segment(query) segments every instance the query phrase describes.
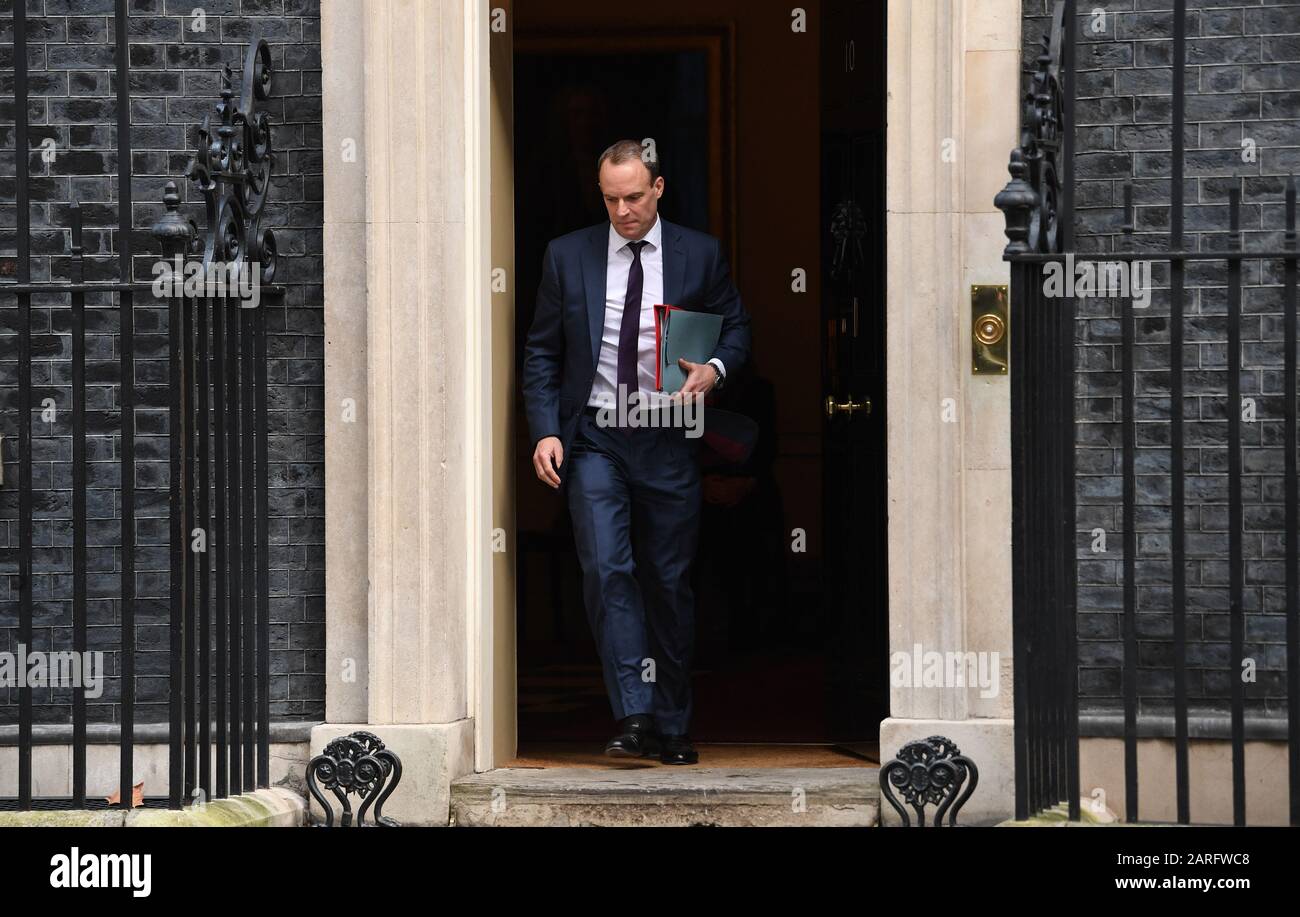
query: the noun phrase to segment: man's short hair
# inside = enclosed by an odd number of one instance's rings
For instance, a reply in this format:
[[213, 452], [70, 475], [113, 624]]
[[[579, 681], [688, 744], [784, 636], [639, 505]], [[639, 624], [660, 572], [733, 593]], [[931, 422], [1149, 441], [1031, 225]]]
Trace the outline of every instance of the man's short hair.
[[616, 165], [635, 159], [641, 161], [648, 169], [650, 176], [650, 183], [653, 185], [660, 175], [659, 164], [654, 146], [650, 145], [648, 149], [643, 147], [642, 143], [631, 139], [624, 139], [613, 144], [602, 153], [598, 160], [598, 175], [605, 162], [609, 161]]

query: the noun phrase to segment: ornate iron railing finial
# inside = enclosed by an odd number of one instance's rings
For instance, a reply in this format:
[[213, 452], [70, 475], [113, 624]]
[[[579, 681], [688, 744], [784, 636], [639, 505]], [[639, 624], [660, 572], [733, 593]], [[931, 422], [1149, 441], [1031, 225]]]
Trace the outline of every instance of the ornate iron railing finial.
[[276, 157], [272, 144], [270, 116], [256, 107], [269, 99], [272, 69], [269, 45], [260, 38], [249, 44], [237, 99], [233, 86], [234, 73], [227, 63], [222, 76], [221, 101], [216, 104], [217, 128], [212, 130], [212, 116], [206, 116], [199, 131], [199, 144], [186, 172], [204, 196], [207, 212], [207, 228], [201, 251], [205, 268], [217, 262], [234, 262], [259, 266], [261, 284], [268, 285], [274, 280], [277, 254], [274, 233], [262, 223]]
[[1042, 47], [1023, 100], [1020, 145], [1011, 153], [1011, 181], [995, 199], [995, 206], [1004, 211], [1009, 242], [1004, 252], [1005, 257], [1028, 253], [1058, 253], [1061, 245], [1058, 204], [1061, 198], [1060, 173], [1064, 134], [1066, 130], [1061, 66], [1065, 40], [1065, 29], [1074, 25], [1065, 23], [1065, 3], [1058, 0], [1055, 6], [1052, 27], [1042, 40]]

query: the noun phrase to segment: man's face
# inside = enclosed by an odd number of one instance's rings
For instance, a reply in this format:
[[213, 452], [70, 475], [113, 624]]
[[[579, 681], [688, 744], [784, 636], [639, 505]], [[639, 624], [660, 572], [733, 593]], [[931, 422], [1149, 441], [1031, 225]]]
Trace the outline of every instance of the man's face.
[[599, 178], [600, 187], [611, 223], [621, 237], [634, 241], [642, 239], [649, 231], [657, 218], [657, 203], [663, 192], [665, 179], [661, 176], [651, 185], [649, 169], [639, 160], [629, 160], [617, 165], [607, 160], [601, 167]]

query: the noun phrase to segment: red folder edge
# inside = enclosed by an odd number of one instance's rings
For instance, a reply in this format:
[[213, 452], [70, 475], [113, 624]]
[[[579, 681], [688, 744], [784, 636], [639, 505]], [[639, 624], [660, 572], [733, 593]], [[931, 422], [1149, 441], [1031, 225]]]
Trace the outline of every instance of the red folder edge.
[[655, 347], [656, 359], [655, 386], [657, 391], [663, 392], [661, 371], [663, 363], [662, 350], [663, 345], [661, 331], [661, 314], [665, 314], [669, 311], [682, 311], [682, 307], [664, 304], [657, 304], [653, 306], [654, 314], [656, 349]]

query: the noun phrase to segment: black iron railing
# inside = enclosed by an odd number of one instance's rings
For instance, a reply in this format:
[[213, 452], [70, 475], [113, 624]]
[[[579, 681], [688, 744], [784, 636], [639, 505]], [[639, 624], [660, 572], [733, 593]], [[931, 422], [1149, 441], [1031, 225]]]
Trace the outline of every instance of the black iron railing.
[[[1246, 822], [1245, 693], [1239, 667], [1245, 656], [1243, 528], [1241, 390], [1243, 261], [1255, 260], [1282, 264], [1285, 363], [1283, 370], [1287, 726], [1290, 823], [1300, 825], [1300, 515], [1297, 498], [1297, 242], [1295, 177], [1286, 184], [1284, 245], [1281, 249], [1246, 251], [1242, 246], [1240, 185], [1230, 190], [1227, 249], [1190, 251], [1185, 243], [1184, 150], [1187, 3], [1176, 0], [1173, 19], [1171, 211], [1167, 250], [1134, 252], [1133, 185], [1125, 185], [1123, 237], [1130, 240], [1126, 251], [1082, 253], [1073, 250], [1076, 0], [1059, 1], [1024, 103], [1021, 145], [1011, 154], [1011, 181], [996, 201], [1006, 214], [1011, 283], [1011, 329], [1016, 810], [1017, 819], [1067, 801], [1071, 820], [1080, 818], [1079, 689], [1076, 613], [1074, 345], [1075, 298], [1045, 295], [1048, 265], [1095, 263], [1131, 267], [1140, 262], [1168, 263], [1170, 280], [1170, 517], [1174, 743], [1177, 821], [1190, 822], [1186, 530], [1183, 397], [1186, 282], [1189, 265], [1224, 264], [1227, 284], [1227, 466], [1229, 514], [1228, 667], [1234, 824]], [[1126, 821], [1139, 819], [1138, 742], [1139, 729], [1135, 338], [1134, 297], [1120, 294], [1123, 497], [1122, 628], [1122, 690]]]
[[[119, 730], [118, 806], [132, 807], [135, 778], [138, 629], [137, 563], [144, 548], [138, 544], [137, 427], [137, 311], [166, 306], [167, 357], [168, 519], [169, 592], [164, 623], [151, 614], [146, 624], [166, 623], [170, 664], [167, 679], [169, 773], [167, 798], [146, 797], [145, 804], [178, 807], [193, 800], [216, 798], [269, 785], [268, 462], [266, 302], [282, 293], [274, 286], [275, 238], [262, 219], [274, 161], [269, 117], [259, 109], [269, 95], [271, 60], [266, 42], [252, 41], [238, 79], [227, 65], [214, 120], [205, 120], [188, 173], [205, 212], [205, 232], [182, 214], [181, 194], [171, 182], [164, 193], [164, 216], [152, 227], [163, 257], [152, 255], [154, 282], [136, 282], [132, 267], [131, 127], [128, 70], [126, 0], [117, 0], [116, 19], [118, 211], [116, 280], [85, 281], [88, 265], [99, 275], [103, 265], [85, 260], [82, 208], [72, 203], [69, 258], [52, 257], [50, 274], [68, 278], [33, 281], [31, 269], [31, 184], [28, 165], [26, 5], [13, 3], [17, 252], [13, 283], [0, 283], [0, 308], [16, 300], [17, 414], [17, 624], [14, 643], [33, 647], [35, 575], [42, 572], [33, 557], [33, 485], [33, 385], [44, 384], [59, 408], [68, 405], [71, 468], [70, 647], [51, 645], [61, 628], [48, 628], [49, 651], [89, 649], [87, 415], [94, 413], [101, 440], [114, 413], [119, 426], [112, 438], [120, 471], [117, 594], [93, 596], [117, 600], [117, 639], [106, 642], [103, 623], [97, 621], [95, 646], [116, 653], [119, 696], [111, 708]], [[71, 798], [33, 796], [33, 687], [17, 687], [17, 797], [0, 800], [0, 808], [101, 807], [102, 800], [87, 797], [87, 697], [84, 683], [71, 685]], [[105, 311], [116, 311], [119, 363], [116, 385], [99, 373], [93, 381], [97, 393], [109, 386], [116, 398], [116, 411], [90, 412], [87, 405], [87, 310], [102, 330]], [[71, 338], [70, 366], [54, 368], [33, 381], [33, 303], [59, 327], [65, 314]]]

